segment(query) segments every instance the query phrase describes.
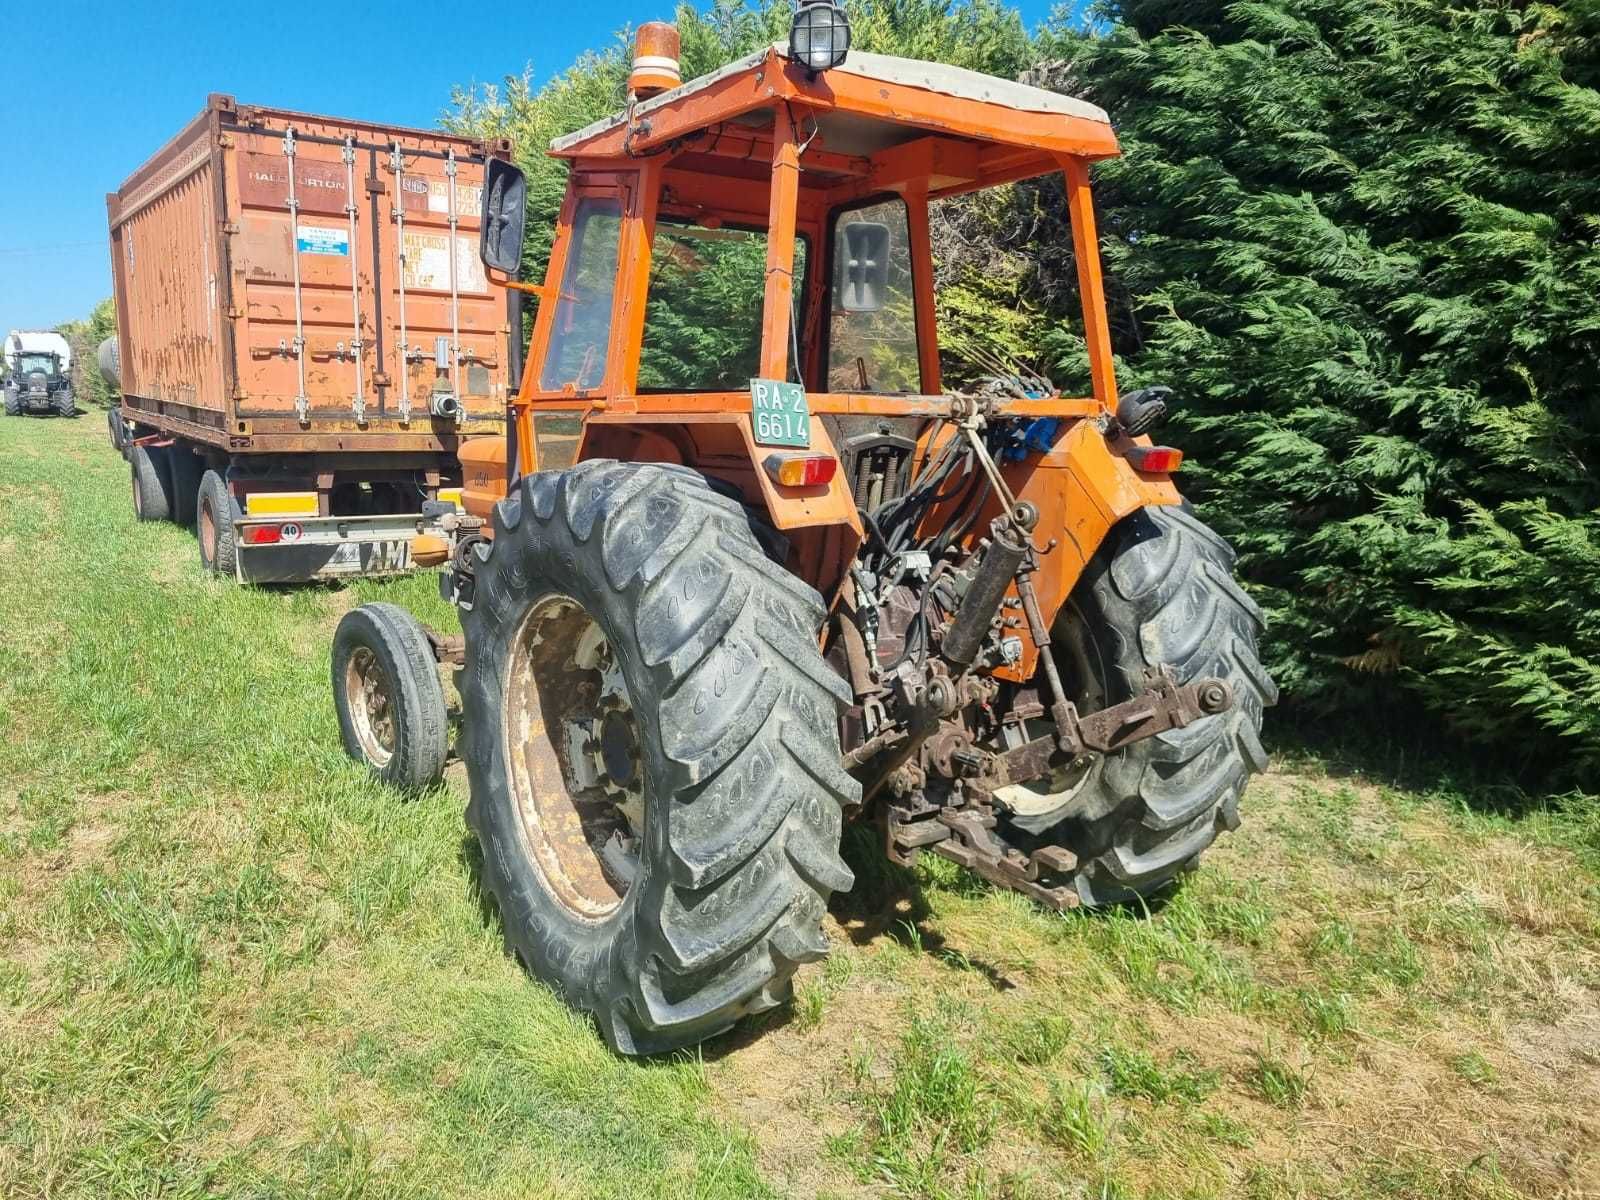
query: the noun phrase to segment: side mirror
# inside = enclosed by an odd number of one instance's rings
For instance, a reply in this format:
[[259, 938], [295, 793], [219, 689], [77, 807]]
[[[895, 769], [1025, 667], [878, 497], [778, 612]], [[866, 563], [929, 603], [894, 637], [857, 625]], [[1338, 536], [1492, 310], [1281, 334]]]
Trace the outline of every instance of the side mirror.
[[515, 164], [491, 157], [486, 163], [482, 202], [480, 237], [480, 257], [485, 266], [516, 279], [520, 271], [526, 216], [527, 184], [523, 173]]
[[878, 312], [885, 306], [888, 281], [888, 267], [891, 248], [891, 232], [887, 225], [874, 222], [855, 221], [839, 225], [837, 250], [839, 255], [836, 295], [838, 309], [848, 312]]

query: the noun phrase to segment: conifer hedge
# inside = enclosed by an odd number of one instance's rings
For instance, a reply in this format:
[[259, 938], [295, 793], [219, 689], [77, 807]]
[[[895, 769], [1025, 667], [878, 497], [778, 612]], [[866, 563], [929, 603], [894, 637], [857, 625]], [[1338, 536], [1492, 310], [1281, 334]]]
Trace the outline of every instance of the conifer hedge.
[[1347, 0], [1246, 0], [1233, 4], [1137, 0], [1102, 8], [1103, 33], [1047, 35], [1045, 48], [1114, 116], [1126, 155], [1096, 169], [1109, 266], [1119, 285], [1118, 348], [1138, 377], [1171, 382], [1184, 403], [1174, 438], [1194, 455], [1190, 484], [1205, 512], [1242, 549], [1244, 572], [1272, 616], [1272, 660], [1288, 695], [1357, 706], [1399, 687], [1475, 740], [1523, 751], [1592, 785], [1600, 759], [1600, 115], [1600, 5]]

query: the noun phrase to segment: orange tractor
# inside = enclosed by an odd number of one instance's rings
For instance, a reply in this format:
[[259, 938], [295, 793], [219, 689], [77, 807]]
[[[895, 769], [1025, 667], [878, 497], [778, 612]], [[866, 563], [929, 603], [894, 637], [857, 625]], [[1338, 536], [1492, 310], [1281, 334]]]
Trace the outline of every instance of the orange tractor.
[[[829, 897], [854, 882], [839, 852], [843, 821], [873, 822], [892, 861], [933, 852], [1056, 910], [1144, 897], [1168, 884], [1237, 819], [1245, 782], [1266, 764], [1258, 731], [1276, 692], [1257, 655], [1261, 613], [1233, 579], [1231, 549], [1186, 507], [1172, 479], [1182, 454], [1147, 437], [1166, 412], [1162, 390], [1116, 393], [1088, 175], [1091, 163], [1119, 152], [1104, 112], [1073, 98], [946, 66], [852, 51], [843, 10], [813, 1], [798, 7], [790, 40], [679, 86], [672, 26], [644, 27], [627, 110], [554, 142], [571, 173], [544, 285], [519, 284], [526, 185], [514, 166], [491, 161], [483, 199], [483, 261], [540, 304], [507, 436], [466, 444], [464, 510], [448, 517], [449, 539], [414, 548], [439, 562], [465, 636], [437, 635], [391, 604], [356, 609], [336, 633], [332, 679], [346, 748], [400, 786], [426, 786], [443, 770], [448, 728], [439, 665], [456, 666], [471, 823], [511, 951], [630, 1054], [691, 1045], [786, 999], [795, 968], [826, 953], [822, 921]], [[1036, 372], [1009, 363], [967, 364], [973, 387], [943, 386], [929, 212], [937, 201], [1052, 173], [1065, 176], [1094, 394], [1065, 397]]]

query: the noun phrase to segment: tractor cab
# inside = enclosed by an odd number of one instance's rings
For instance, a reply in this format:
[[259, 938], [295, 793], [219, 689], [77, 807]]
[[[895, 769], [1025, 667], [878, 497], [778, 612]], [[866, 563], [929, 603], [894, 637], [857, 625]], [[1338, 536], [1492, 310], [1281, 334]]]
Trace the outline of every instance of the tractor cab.
[[[509, 284], [541, 301], [515, 411], [520, 429], [509, 472], [561, 469], [590, 457], [691, 463], [734, 484], [790, 536], [828, 529], [852, 542], [864, 534], [857, 507], [869, 510], [910, 477], [913, 452], [931, 419], [949, 414], [941, 373], [929, 207], [944, 198], [1056, 172], [1065, 175], [1085, 311], [1094, 396], [1062, 397], [1033, 381], [1006, 398], [1013, 417], [1095, 417], [1116, 404], [1088, 178], [1089, 164], [1119, 151], [1105, 112], [1079, 99], [954, 67], [851, 50], [842, 11], [814, 3], [801, 9], [790, 43], [770, 46], [684, 85], [677, 85], [676, 29], [663, 23], [643, 27], [626, 110], [554, 141], [549, 151], [572, 165], [544, 285]], [[524, 190], [514, 168], [496, 166], [485, 191], [484, 256], [489, 267], [514, 275], [520, 258]], [[820, 546], [801, 570], [827, 572]]]

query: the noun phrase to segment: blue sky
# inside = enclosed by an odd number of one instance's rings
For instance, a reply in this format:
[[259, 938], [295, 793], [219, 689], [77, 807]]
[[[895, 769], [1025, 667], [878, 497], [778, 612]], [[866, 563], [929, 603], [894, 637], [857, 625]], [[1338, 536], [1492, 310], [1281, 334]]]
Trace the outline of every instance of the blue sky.
[[[609, 0], [572, 4], [535, 0], [502, 8], [395, 0], [380, 5], [275, 3], [261, 9], [206, 0], [41, 3], [18, 0], [0, 24], [4, 65], [0, 100], [0, 329], [46, 327], [80, 316], [109, 292], [104, 197], [202, 107], [208, 92], [226, 92], [245, 102], [397, 124], [432, 126], [447, 106], [452, 85], [501, 79], [531, 66], [539, 80], [563, 69], [585, 48], [604, 46], [623, 25], [671, 16], [673, 0]], [[1022, 0], [1019, 6], [1030, 26], [1047, 17], [1051, 0]]]

